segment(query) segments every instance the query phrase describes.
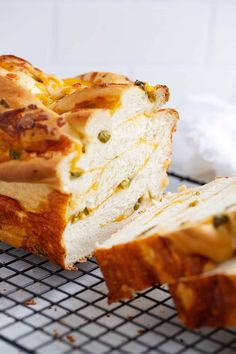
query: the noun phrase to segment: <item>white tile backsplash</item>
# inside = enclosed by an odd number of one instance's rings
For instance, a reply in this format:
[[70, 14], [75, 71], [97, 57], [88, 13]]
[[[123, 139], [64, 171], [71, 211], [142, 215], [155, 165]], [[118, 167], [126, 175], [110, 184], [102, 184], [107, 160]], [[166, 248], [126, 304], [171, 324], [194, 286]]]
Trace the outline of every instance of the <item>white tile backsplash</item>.
[[232, 100], [236, 99], [236, 25], [235, 17], [236, 11], [236, 1], [232, 0], [80, 0], [0, 0], [0, 43], [1, 53], [11, 53], [25, 58], [46, 71], [63, 76], [75, 75], [92, 70], [101, 71], [112, 71], [155, 83], [166, 83], [170, 88], [173, 105], [177, 102], [181, 92], [185, 91], [194, 93], [199, 92], [216, 94], [225, 98]]
[[236, 1], [232, 2], [227, 0], [217, 4], [215, 12], [215, 18], [213, 31], [214, 35], [213, 39], [212, 56], [212, 62], [217, 65], [218, 64], [231, 65], [235, 67], [236, 59], [236, 19]]
[[203, 63], [205, 59], [210, 4], [185, 1], [176, 2], [162, 1], [151, 2], [145, 1], [138, 2], [128, 1], [93, 2], [70, 1], [59, 3], [58, 38], [59, 48], [58, 52], [60, 60], [70, 63], [76, 62], [106, 64], [114, 63], [127, 64], [131, 66], [135, 63], [139, 64], [174, 63], [187, 63], [190, 59], [191, 63]]
[[18, 56], [21, 56], [31, 61], [36, 65], [41, 65], [44, 63], [49, 63], [53, 58], [53, 49], [52, 45], [53, 41], [53, 1], [24, 1], [22, 0], [15, 1], [10, 1], [0, 1], [0, 46], [2, 54], [14, 54]]

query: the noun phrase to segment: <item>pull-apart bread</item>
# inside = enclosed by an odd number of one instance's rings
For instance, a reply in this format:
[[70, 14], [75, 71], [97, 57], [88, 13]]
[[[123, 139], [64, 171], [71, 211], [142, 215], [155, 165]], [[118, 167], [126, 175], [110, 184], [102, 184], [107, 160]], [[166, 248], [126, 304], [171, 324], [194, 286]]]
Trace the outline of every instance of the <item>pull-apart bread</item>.
[[169, 286], [180, 318], [188, 328], [197, 328], [202, 326], [219, 327], [236, 326], [236, 257], [232, 257], [231, 259], [221, 263], [214, 269], [201, 275], [194, 276], [185, 278], [181, 278]]
[[169, 99], [168, 87], [159, 85], [154, 87], [139, 81], [131, 82], [126, 77], [110, 73], [90, 73], [64, 80], [48, 75], [33, 67], [28, 62], [13, 56], [1, 56], [0, 61], [0, 195], [0, 239], [16, 247], [22, 247], [35, 253], [42, 254], [66, 268], [71, 268], [75, 262], [84, 260], [93, 254], [96, 242], [107, 239], [111, 234], [134, 217], [155, 200], [159, 200], [166, 183], [166, 171], [170, 162], [172, 137], [178, 117], [176, 110], [159, 108]]
[[98, 246], [95, 252], [95, 256], [102, 271], [109, 291], [109, 301], [113, 302], [121, 299], [132, 298], [135, 291], [139, 291], [158, 283], [172, 282], [181, 277], [200, 274], [213, 268], [234, 255], [236, 247], [236, 178], [219, 178], [210, 183], [200, 187], [187, 189], [181, 192], [167, 195], [158, 203], [144, 212], [137, 218], [119, 230], [109, 239]]

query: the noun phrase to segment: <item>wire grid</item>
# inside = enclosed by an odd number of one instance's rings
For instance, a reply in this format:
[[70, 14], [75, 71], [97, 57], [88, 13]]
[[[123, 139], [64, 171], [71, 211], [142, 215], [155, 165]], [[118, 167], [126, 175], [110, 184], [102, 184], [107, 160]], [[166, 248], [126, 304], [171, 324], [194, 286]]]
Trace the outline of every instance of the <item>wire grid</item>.
[[[31, 254], [23, 249], [15, 249], [0, 242], [0, 279], [0, 354], [37, 353], [41, 354], [82, 353], [92, 354], [119, 353], [123, 354], [156, 353], [170, 354], [185, 353], [191, 354], [202, 353], [219, 353], [223, 354], [236, 353], [236, 329], [204, 329], [192, 331], [183, 327], [178, 318], [173, 303], [166, 286], [157, 286], [138, 294], [134, 300], [107, 305], [106, 288], [101, 273], [94, 259], [78, 265], [78, 271], [67, 271], [41, 257]], [[180, 181], [190, 186], [198, 182], [171, 173], [170, 191], [176, 188]]]

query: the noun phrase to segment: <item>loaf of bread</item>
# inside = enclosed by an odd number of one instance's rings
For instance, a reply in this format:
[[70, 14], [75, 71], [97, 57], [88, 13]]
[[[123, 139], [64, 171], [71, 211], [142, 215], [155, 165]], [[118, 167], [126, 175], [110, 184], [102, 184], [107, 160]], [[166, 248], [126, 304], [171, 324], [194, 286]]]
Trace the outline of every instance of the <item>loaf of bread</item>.
[[13, 56], [0, 56], [0, 63], [0, 209], [0, 239], [16, 247], [21, 247], [45, 256], [70, 270], [75, 262], [84, 260], [93, 254], [97, 242], [104, 240], [154, 201], [159, 199], [166, 184], [166, 171], [170, 162], [172, 136], [179, 116], [175, 110], [159, 108], [169, 99], [168, 87], [159, 85], [153, 87], [140, 81], [132, 82], [123, 76], [110, 73], [90, 73], [67, 79], [60, 79], [44, 73], [24, 60]]
[[167, 195], [163, 200], [144, 212], [140, 216], [118, 231], [109, 239], [97, 247], [95, 254], [98, 263], [103, 273], [109, 292], [109, 301], [112, 302], [133, 297], [134, 292], [143, 290], [156, 284], [172, 282], [181, 277], [200, 274], [214, 267], [233, 256], [236, 248], [236, 178], [219, 178], [214, 181], [203, 186], [188, 189], [181, 192]]

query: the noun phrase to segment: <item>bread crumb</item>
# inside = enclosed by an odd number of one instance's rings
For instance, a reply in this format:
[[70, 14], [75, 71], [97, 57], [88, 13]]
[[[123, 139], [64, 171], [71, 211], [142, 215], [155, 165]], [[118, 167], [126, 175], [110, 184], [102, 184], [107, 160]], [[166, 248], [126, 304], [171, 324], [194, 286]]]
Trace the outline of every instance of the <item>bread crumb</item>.
[[61, 334], [55, 329], [52, 331], [52, 335], [56, 337], [57, 337]]
[[27, 300], [23, 302], [23, 304], [28, 306], [32, 305], [36, 305], [37, 304], [36, 300], [32, 298], [32, 299]]
[[133, 316], [127, 316], [126, 319], [128, 320], [132, 320], [133, 318]]
[[74, 336], [70, 335], [68, 335], [66, 336], [67, 340], [71, 343], [74, 343], [75, 341], [75, 340]]
[[139, 329], [138, 328], [137, 333], [142, 334], [146, 331], [143, 329]]

